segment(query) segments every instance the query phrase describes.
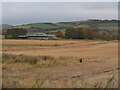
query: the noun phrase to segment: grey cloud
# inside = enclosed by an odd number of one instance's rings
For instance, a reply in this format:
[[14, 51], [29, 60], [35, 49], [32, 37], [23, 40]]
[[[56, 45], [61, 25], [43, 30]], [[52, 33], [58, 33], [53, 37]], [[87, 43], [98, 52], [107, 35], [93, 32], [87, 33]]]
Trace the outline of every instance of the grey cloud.
[[110, 2], [104, 3], [106, 2], [100, 3], [93, 3], [89, 2], [81, 3], [83, 2], [77, 3], [60, 2], [58, 3], [52, 2], [32, 3], [29, 2], [25, 3], [26, 2], [20, 3], [15, 3], [9, 2], [11, 3], [3, 3], [3, 8], [2, 12], [3, 16], [3, 23], [14, 24], [28, 23], [33, 22], [52, 22], [67, 21], [78, 20], [82, 20], [92, 18], [105, 19], [109, 18], [107, 19], [117, 18], [117, 3], [108, 3]]

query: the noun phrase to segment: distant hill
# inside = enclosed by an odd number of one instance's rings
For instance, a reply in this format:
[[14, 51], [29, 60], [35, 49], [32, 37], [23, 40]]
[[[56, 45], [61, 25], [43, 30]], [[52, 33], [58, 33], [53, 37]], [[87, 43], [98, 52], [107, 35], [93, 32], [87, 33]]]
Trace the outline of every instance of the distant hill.
[[24, 28], [28, 30], [28, 32], [45, 32], [54, 31], [65, 28], [61, 25], [54, 23], [28, 23], [30, 24], [19, 25], [14, 27], [20, 28]]
[[14, 26], [7, 24], [4, 24], [0, 25], [0, 27], [1, 25], [3, 29], [13, 28], [12, 27]]
[[59, 27], [55, 24], [51, 23], [29, 23], [31, 24], [20, 25], [15, 27], [20, 27], [28, 29], [30, 28], [34, 28], [46, 30], [53, 29], [57, 29]]
[[5, 33], [8, 28], [12, 28], [14, 26], [7, 24], [0, 24], [0, 28], [3, 28], [1, 29], [3, 30], [0, 29], [0, 33], [1, 35], [3, 31], [4, 34], [4, 31]]
[[98, 24], [100, 26], [118, 26], [118, 20], [98, 20], [91, 19], [84, 21], [80, 21], [66, 22], [59, 22], [59, 24], [70, 25], [76, 25], [74, 26], [81, 25], [85, 25]]
[[84, 21], [80, 21], [66, 22], [60, 22], [57, 24], [68, 25], [66, 26], [80, 27], [91, 27], [99, 29], [97, 30], [100, 31], [105, 31], [109, 32], [110, 31], [111, 32], [112, 31], [117, 33], [118, 29], [118, 22], [120, 21], [116, 20], [100, 20], [91, 19]]
[[34, 23], [24, 24], [15, 26], [7, 25], [9, 24], [4, 24], [2, 25], [3, 29], [3, 33], [4, 32], [9, 28], [15, 28], [13, 27], [20, 28], [24, 28], [28, 30], [28, 32], [32, 33], [35, 32], [55, 32], [59, 30], [63, 31], [64, 32], [67, 27], [89, 27], [93, 26], [91, 27], [96, 27], [100, 30], [106, 31], [107, 29], [107, 31], [118, 30], [118, 20], [102, 20], [88, 19], [90, 20], [82, 21], [78, 21], [64, 22], [52, 23], [48, 22], [42, 23]]

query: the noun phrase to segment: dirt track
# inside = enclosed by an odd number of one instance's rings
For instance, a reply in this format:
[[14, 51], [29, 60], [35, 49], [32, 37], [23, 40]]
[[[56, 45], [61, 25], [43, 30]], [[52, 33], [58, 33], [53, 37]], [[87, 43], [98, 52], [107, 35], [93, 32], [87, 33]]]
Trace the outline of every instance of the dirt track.
[[[81, 79], [84, 78], [87, 83], [93, 84], [98, 80], [106, 80], [109, 76], [110, 75], [114, 75], [116, 78], [116, 82], [114, 87], [117, 87], [117, 83], [118, 65], [118, 43], [116, 42], [96, 41], [82, 41], [78, 40], [72, 41], [74, 40], [64, 41], [57, 41], [39, 40], [3, 40], [3, 53], [19, 55], [28, 55], [32, 56], [47, 55], [57, 57], [55, 56], [70, 57], [78, 57], [83, 58], [83, 62], [81, 63], [72, 64], [68, 65], [60, 65], [53, 67], [45, 68], [35, 67], [30, 65], [18, 63], [14, 64], [14, 63], [9, 64], [7, 63], [3, 63], [3, 68], [5, 68], [3, 71], [4, 77], [3, 75], [3, 79], [5, 79], [5, 81], [13, 80], [15, 77], [15, 80], [19, 81], [23, 86], [21, 87], [30, 87], [34, 84], [36, 80], [43, 80], [44, 82], [45, 87], [80, 87]], [[5, 82], [4, 83], [4, 87], [9, 87]], [[40, 47], [39, 44], [42, 44]], [[8, 77], [10, 78], [5, 78]], [[57, 47], [56, 45], [57, 43]]]

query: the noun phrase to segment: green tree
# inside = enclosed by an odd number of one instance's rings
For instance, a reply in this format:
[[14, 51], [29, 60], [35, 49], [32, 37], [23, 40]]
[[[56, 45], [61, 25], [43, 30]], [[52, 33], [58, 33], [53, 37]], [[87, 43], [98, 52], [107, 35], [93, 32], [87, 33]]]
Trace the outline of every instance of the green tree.
[[72, 39], [84, 39], [84, 37], [83, 28], [74, 28], [72, 34]]
[[76, 28], [70, 27], [66, 29], [65, 32], [65, 38], [70, 39], [70, 38], [73, 39], [84, 39], [84, 37], [83, 28]]
[[74, 28], [72, 27], [70, 27], [66, 29], [65, 32], [65, 38], [68, 39], [72, 38], [72, 34], [74, 30]]
[[12, 29], [8, 29], [5, 33], [5, 38], [10, 39], [17, 39], [19, 35], [26, 35], [27, 34], [27, 30], [22, 28], [10, 28]]
[[75, 39], [85, 39], [85, 34], [83, 28], [75, 28], [69, 27], [71, 28], [67, 28], [65, 31], [65, 38], [70, 39], [70, 38]]

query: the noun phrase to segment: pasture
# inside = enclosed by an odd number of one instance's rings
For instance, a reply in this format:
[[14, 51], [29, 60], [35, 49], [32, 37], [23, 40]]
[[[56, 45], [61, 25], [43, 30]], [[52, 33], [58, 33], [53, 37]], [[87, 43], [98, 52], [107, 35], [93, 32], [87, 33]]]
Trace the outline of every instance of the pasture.
[[3, 58], [2, 62], [3, 78], [3, 87], [7, 88], [10, 87], [34, 88], [65, 88], [63, 87], [72, 88], [91, 88], [89, 87], [96, 88], [100, 88], [118, 87], [118, 42], [116, 41], [105, 41], [83, 40], [8, 40], [6, 39], [2, 41], [2, 48]]

